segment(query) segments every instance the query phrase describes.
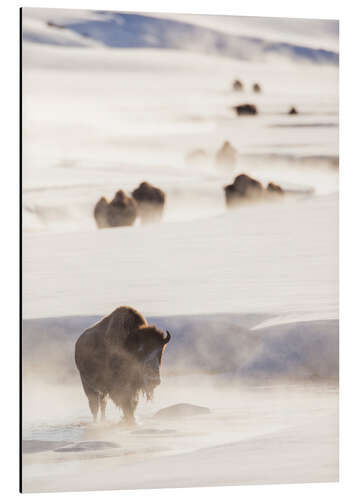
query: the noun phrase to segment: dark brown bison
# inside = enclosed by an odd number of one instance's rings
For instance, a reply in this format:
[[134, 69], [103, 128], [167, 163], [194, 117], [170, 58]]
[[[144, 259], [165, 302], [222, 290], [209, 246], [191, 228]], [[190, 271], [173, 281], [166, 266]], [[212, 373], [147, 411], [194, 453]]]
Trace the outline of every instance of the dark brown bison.
[[107, 213], [107, 217], [108, 223], [110, 227], [124, 226], [128, 226], [133, 225], [137, 216], [137, 205], [134, 199], [128, 196], [120, 189], [110, 203], [108, 207]]
[[291, 107], [288, 113], [290, 115], [294, 115], [298, 114], [298, 112], [296, 108], [295, 107]]
[[98, 228], [128, 226], [133, 225], [137, 216], [138, 208], [135, 200], [125, 194], [124, 191], [120, 190], [116, 194], [112, 201], [110, 203], [103, 197], [98, 201], [94, 209], [94, 215]]
[[255, 105], [249, 104], [245, 104], [243, 105], [239, 105], [234, 107], [235, 110], [238, 115], [255, 115], [259, 112], [258, 111]]
[[270, 182], [267, 187], [267, 192], [270, 194], [276, 194], [280, 195], [284, 194], [284, 190], [278, 185], [271, 182]]
[[245, 174], [239, 174], [235, 179], [233, 183], [224, 187], [225, 194], [226, 204], [228, 208], [233, 208], [243, 201], [249, 199], [263, 196], [264, 190], [262, 184], [258, 181], [252, 178]]
[[105, 197], [101, 197], [100, 199], [95, 206], [94, 211], [94, 215], [97, 225], [98, 228], [104, 228], [108, 227], [107, 215], [108, 207], [109, 203]]
[[258, 93], [260, 93], [262, 89], [261, 90], [261, 86], [257, 83], [254, 83], [252, 87], [253, 92]]
[[137, 311], [130, 307], [120, 307], [84, 332], [78, 339], [75, 346], [75, 360], [94, 421], [97, 419], [99, 406], [101, 410], [101, 418], [105, 419], [106, 402], [108, 397], [123, 411], [124, 421], [130, 424], [135, 423], [134, 413], [136, 409], [140, 392], [144, 393], [148, 400], [152, 398], [155, 387], [160, 384], [160, 367], [162, 355], [166, 345], [170, 339], [170, 332], [165, 333], [154, 326], [148, 325], [144, 317]]
[[132, 193], [133, 198], [136, 200], [138, 207], [138, 211], [140, 219], [143, 224], [151, 223], [160, 221], [162, 217], [165, 203], [165, 193], [161, 189], [157, 188], [146, 182], [142, 182]]
[[233, 87], [233, 90], [238, 91], [242, 91], [244, 87], [241, 81], [239, 80], [234, 80], [232, 87]]
[[237, 159], [237, 152], [235, 148], [228, 142], [230, 141], [225, 141], [221, 148], [217, 151], [216, 156], [216, 164], [219, 165], [227, 167], [234, 167], [236, 163]]

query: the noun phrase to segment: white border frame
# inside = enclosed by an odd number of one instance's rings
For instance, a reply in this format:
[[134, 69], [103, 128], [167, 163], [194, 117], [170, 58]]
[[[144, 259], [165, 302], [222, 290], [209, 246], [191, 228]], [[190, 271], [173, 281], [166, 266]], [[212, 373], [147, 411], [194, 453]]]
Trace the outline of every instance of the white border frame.
[[[160, 490], [142, 490], [105, 492], [59, 493], [55, 497], [64, 499], [113, 497], [119, 494], [122, 499], [162, 499], [201, 498], [208, 500], [215, 498], [232, 499], [239, 495], [247, 499], [269, 498], [289, 500], [321, 497], [325, 500], [340, 498], [352, 498], [357, 496], [355, 445], [356, 441], [357, 408], [356, 397], [356, 332], [354, 327], [356, 303], [355, 285], [357, 281], [356, 270], [357, 247], [356, 227], [354, 216], [356, 209], [357, 163], [355, 159], [357, 94], [356, 49], [357, 45], [354, 3], [347, 0], [331, 3], [321, 0], [300, 0], [292, 3], [281, 0], [250, 0], [243, 4], [230, 0], [221, 0], [209, 3], [203, 0], [173, 0], [169, 3], [161, 0], [124, 0], [120, 2], [109, 0], [14, 1], [2, 7], [2, 26], [0, 31], [2, 52], [1, 107], [2, 129], [2, 205], [2, 224], [6, 232], [2, 239], [1, 275], [2, 279], [2, 339], [1, 374], [2, 388], [6, 390], [2, 395], [2, 445], [0, 455], [3, 459], [1, 491], [6, 499], [18, 498], [18, 359], [18, 239], [18, 163], [19, 157], [18, 134], [18, 79], [19, 7], [75, 8], [151, 12], [171, 12], [228, 15], [238, 15], [332, 19], [340, 19], [341, 64], [340, 101], [341, 109], [340, 190], [341, 194], [340, 217], [341, 243], [340, 248], [341, 310], [341, 474], [340, 483], [261, 486], [247, 486]], [[32, 498], [51, 499], [53, 494], [34, 494]]]

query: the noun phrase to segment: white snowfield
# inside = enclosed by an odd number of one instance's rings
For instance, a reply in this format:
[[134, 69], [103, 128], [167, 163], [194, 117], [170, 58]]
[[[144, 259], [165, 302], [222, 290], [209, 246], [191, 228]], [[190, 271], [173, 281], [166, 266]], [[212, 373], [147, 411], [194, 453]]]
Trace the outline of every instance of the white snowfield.
[[25, 318], [49, 317], [53, 316], [106, 314], [121, 304], [133, 305], [145, 314], [157, 316], [175, 314], [248, 312], [272, 314], [313, 313], [320, 319], [337, 317], [338, 270], [336, 265], [338, 252], [337, 235], [337, 196], [329, 195], [320, 197], [282, 203], [242, 207], [239, 211], [196, 221], [165, 224], [148, 227], [134, 227], [72, 233], [25, 233], [23, 240], [23, 314]]
[[[331, 481], [338, 479], [338, 22], [320, 21], [125, 14], [53, 9], [23, 9], [23, 488], [26, 492]], [[119, 410], [109, 403], [108, 423], [94, 427], [74, 362], [74, 342], [86, 328], [121, 304], [136, 307], [152, 323], [173, 334], [162, 359], [161, 381], [152, 403], [139, 402], [135, 432], [118, 426]], [[97, 230], [92, 209], [101, 195], [110, 199], [119, 188], [129, 193], [144, 180], [165, 190], [168, 199], [162, 224]], [[234, 212], [226, 212], [223, 189], [239, 173], [251, 174], [265, 185], [271, 181], [299, 193], [271, 203], [246, 204]], [[154, 417], [158, 410], [183, 402], [211, 409], [207, 414], [161, 420]], [[226, 139], [237, 149], [237, 165], [229, 171], [215, 166], [215, 154]], [[260, 110], [256, 117], [237, 117], [232, 106], [252, 102]], [[195, 149], [205, 149], [208, 160], [201, 165], [187, 163], [185, 156]], [[233, 92], [232, 83], [238, 77], [244, 84], [244, 92]], [[261, 83], [262, 93], [253, 94], [252, 83]], [[289, 107], [296, 106], [300, 114], [288, 117]]]
[[[315, 394], [315, 401], [307, 410], [315, 410], [308, 422], [294, 426], [285, 425], [273, 430], [267, 430], [272, 425], [266, 422], [286, 414], [286, 400], [290, 403], [292, 410], [303, 420], [301, 409], [296, 402], [297, 395], [304, 397], [293, 389], [295, 400], [287, 397], [288, 393], [283, 391], [280, 397], [272, 397], [270, 403], [279, 405], [281, 415], [269, 411], [269, 402], [265, 402], [265, 408], [244, 408], [236, 415], [232, 410], [227, 414], [216, 415], [216, 421], [221, 419], [221, 427], [225, 428], [225, 437], [231, 439], [229, 443], [208, 447], [202, 442], [201, 449], [173, 454], [169, 447], [174, 441], [179, 442], [183, 435], [174, 435], [174, 439], [154, 434], [151, 426], [148, 436], [142, 435], [114, 453], [110, 449], [104, 453], [92, 452], [72, 454], [45, 452], [24, 456], [25, 474], [23, 485], [26, 492], [36, 492], [156, 488], [285, 483], [327, 482], [338, 481], [338, 447], [337, 436], [338, 414], [333, 402], [337, 394], [332, 394], [321, 404], [322, 398]], [[190, 422], [181, 422], [180, 427], [185, 426], [193, 431], [186, 440], [192, 444], [198, 434], [205, 434], [206, 443], [214, 441], [215, 434], [211, 427], [208, 432], [206, 421], [192, 417]], [[104, 435], [123, 443], [126, 439], [111, 430]], [[266, 430], [254, 433], [247, 422], [253, 418], [256, 427]], [[261, 394], [253, 392], [252, 396], [259, 398]], [[160, 448], [165, 443], [166, 449]]]

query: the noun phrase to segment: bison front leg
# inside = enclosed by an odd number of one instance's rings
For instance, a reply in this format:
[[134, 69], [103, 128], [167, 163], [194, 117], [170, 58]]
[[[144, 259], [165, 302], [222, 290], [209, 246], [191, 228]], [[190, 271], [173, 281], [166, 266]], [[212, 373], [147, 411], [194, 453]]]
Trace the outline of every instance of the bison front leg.
[[124, 417], [124, 422], [130, 425], [135, 425], [136, 423], [134, 414], [138, 403], [138, 398], [137, 396], [134, 396], [130, 397], [126, 397], [122, 402], [121, 406], [123, 411]]
[[93, 391], [89, 394], [87, 394], [89, 405], [93, 417], [93, 421], [96, 422], [97, 422], [98, 411], [99, 407], [99, 395]]
[[103, 421], [103, 423], [106, 419], [106, 414], [107, 396], [105, 395], [100, 395], [99, 399], [101, 412], [101, 421]]

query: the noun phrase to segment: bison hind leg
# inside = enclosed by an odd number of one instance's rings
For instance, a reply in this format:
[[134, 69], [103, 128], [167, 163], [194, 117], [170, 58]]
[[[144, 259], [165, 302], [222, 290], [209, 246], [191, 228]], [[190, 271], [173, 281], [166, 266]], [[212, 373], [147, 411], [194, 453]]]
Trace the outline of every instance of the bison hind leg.
[[99, 407], [99, 396], [98, 392], [94, 391], [87, 383], [82, 375], [81, 374], [81, 378], [84, 391], [88, 399], [89, 407], [93, 417], [94, 422], [98, 421], [97, 420], [98, 413]]

